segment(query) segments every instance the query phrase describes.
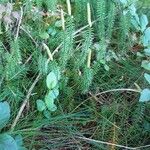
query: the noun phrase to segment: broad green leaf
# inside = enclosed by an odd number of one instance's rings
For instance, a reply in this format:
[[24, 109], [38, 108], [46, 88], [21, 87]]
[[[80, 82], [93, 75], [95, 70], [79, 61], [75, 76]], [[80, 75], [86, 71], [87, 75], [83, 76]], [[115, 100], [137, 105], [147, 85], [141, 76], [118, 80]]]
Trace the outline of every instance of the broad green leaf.
[[18, 150], [27, 150], [23, 145], [23, 140], [21, 135], [18, 135], [14, 138], [17, 145]]
[[105, 64], [104, 67], [106, 71], [110, 71], [108, 70], [110, 69], [108, 65]]
[[148, 121], [144, 120], [143, 126], [145, 131], [148, 131], [149, 133], [150, 129], [150, 123]]
[[15, 139], [17, 145], [19, 146], [23, 145], [23, 140], [21, 135], [17, 135], [14, 139]]
[[144, 35], [142, 37], [142, 41], [144, 46], [149, 46], [150, 44], [150, 27], [149, 27], [144, 31]]
[[62, 22], [63, 21], [59, 20], [55, 22], [55, 26], [57, 27], [61, 27], [62, 26]]
[[49, 111], [55, 111], [57, 108], [55, 104], [54, 103], [54, 99], [53, 99], [50, 97], [48, 97], [48, 94], [45, 98], [45, 102], [47, 107]]
[[127, 5], [127, 2], [129, 1], [125, 0], [120, 0], [121, 3], [125, 5]]
[[51, 27], [48, 28], [48, 32], [49, 34], [53, 33], [53, 30], [55, 30]]
[[142, 102], [146, 102], [150, 100], [150, 89], [144, 89], [141, 93], [139, 101]]
[[[134, 4], [132, 4], [129, 6], [129, 10], [132, 16], [134, 16], [138, 23], [139, 23], [139, 18], [136, 12], [136, 8]], [[138, 20], [137, 21], [137, 19], [138, 19]]]
[[139, 52], [137, 52], [137, 56], [140, 57], [145, 57], [145, 55]]
[[143, 14], [140, 19], [141, 31], [143, 32], [146, 28], [146, 27], [148, 24], [148, 19], [146, 15], [144, 14]]
[[123, 15], [126, 15], [129, 11], [130, 10], [127, 9], [123, 10]]
[[1, 134], [0, 137], [0, 150], [18, 150], [18, 148], [16, 142], [10, 135], [6, 134]]
[[7, 124], [9, 119], [10, 119], [10, 108], [8, 103], [6, 102], [0, 102], [0, 129], [1, 129]]
[[150, 48], [146, 48], [148, 49], [144, 49], [145, 55], [150, 56]]
[[55, 90], [50, 90], [47, 95], [48, 98], [51, 99], [56, 99], [59, 94], [59, 90], [57, 89], [53, 89]]
[[142, 67], [147, 70], [150, 70], [150, 62], [146, 60], [142, 61], [142, 63], [141, 67]]
[[60, 80], [61, 76], [59, 67], [57, 67], [54, 72], [55, 72], [56, 77], [58, 81]]
[[49, 38], [49, 34], [47, 32], [43, 32], [38, 35], [43, 39], [48, 39]]
[[52, 108], [48, 109], [53, 112], [57, 110], [57, 106], [54, 104]]
[[48, 32], [51, 36], [55, 36], [57, 32], [54, 28], [50, 27], [48, 30]]
[[37, 100], [36, 102], [38, 111], [42, 112], [42, 111], [46, 109], [45, 103], [41, 100]]
[[48, 110], [44, 110], [43, 113], [46, 118], [49, 119], [51, 118], [51, 115], [49, 111]]
[[136, 29], [137, 30], [139, 31], [141, 29], [138, 23], [135, 19], [136, 18], [132, 18], [131, 21], [132, 24]]
[[149, 40], [150, 40], [150, 27], [148, 27], [145, 31], [144, 33], [146, 38]]
[[137, 15], [135, 18], [135, 16], [131, 18], [131, 22], [132, 24], [136, 29], [136, 30], [140, 31], [141, 29], [139, 23], [139, 19]]
[[46, 84], [49, 89], [53, 89], [55, 86], [56, 88], [56, 86], [58, 82], [57, 77], [53, 71], [49, 73], [46, 79]]
[[150, 84], [150, 75], [146, 73], [145, 72], [144, 76], [148, 83]]

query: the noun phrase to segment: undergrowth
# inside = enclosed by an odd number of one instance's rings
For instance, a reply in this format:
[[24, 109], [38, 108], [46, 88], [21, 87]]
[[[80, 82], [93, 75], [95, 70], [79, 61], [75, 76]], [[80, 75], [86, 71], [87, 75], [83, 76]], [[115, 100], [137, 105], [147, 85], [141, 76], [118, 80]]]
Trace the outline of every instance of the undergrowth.
[[[16, 146], [16, 150], [26, 149], [33, 150], [52, 150], [56, 149], [61, 150], [65, 149], [72, 150], [74, 149], [107, 150], [133, 149], [139, 147], [139, 149], [149, 149], [148, 145], [150, 137], [150, 107], [149, 102], [139, 102], [139, 97], [140, 91], [149, 85], [143, 79], [144, 69], [140, 67], [142, 57], [139, 57], [139, 52], [142, 53], [143, 47], [139, 39], [142, 34], [135, 30], [131, 21], [132, 16], [122, 4], [123, 0], [59, 0], [31, 0], [17, 1], [0, 0], [0, 101], [0, 129], [0, 150], [10, 142], [10, 138]], [[1, 107], [3, 104], [11, 113], [6, 112]], [[144, 9], [138, 10], [139, 14], [148, 9]], [[143, 57], [148, 60], [148, 55]], [[129, 4], [134, 2], [128, 1]], [[7, 113], [7, 118], [4, 117]]]

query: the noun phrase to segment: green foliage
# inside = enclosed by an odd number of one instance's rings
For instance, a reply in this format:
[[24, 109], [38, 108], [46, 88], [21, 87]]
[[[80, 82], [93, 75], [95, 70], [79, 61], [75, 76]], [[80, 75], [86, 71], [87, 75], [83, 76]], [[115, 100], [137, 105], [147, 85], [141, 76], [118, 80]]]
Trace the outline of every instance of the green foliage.
[[150, 65], [149, 61], [145, 60], [143, 60], [141, 66], [142, 67], [147, 70], [150, 70]]
[[22, 137], [20, 136], [19, 135], [14, 138], [11, 136], [7, 134], [0, 134], [0, 150], [27, 150], [23, 145], [22, 147], [23, 142], [22, 144]]
[[37, 107], [38, 111], [42, 112], [43, 111], [46, 109], [45, 103], [41, 100], [37, 100], [36, 103], [37, 103]]
[[[145, 48], [146, 46], [145, 55], [148, 56], [149, 54], [149, 50], [146, 48], [149, 48], [150, 38], [150, 28], [146, 26], [148, 25], [148, 19], [146, 15], [144, 14], [141, 15], [141, 17], [139, 17], [136, 11], [136, 9], [134, 5], [135, 4], [129, 5], [128, 4], [126, 0], [125, 1], [121, 1], [123, 4], [124, 5], [128, 7], [128, 10], [132, 16], [132, 20], [131, 21], [136, 29], [138, 30], [136, 31], [141, 31], [141, 38], [140, 36], [141, 43]], [[141, 91], [141, 95], [139, 101], [142, 102], [146, 102], [150, 100], [150, 90], [147, 88], [145, 88], [145, 89]], [[141, 67], [142, 67], [147, 70], [150, 70], [150, 64], [149, 60], [143, 60], [142, 63]], [[149, 80], [149, 74], [144, 74], [145, 79], [150, 83]]]
[[7, 124], [10, 117], [10, 111], [9, 104], [6, 102], [0, 102], [0, 129], [1, 129]]
[[[15, 139], [13, 137], [6, 133], [2, 133], [2, 135], [0, 132], [0, 150], [25, 150], [25, 147], [22, 146], [23, 142], [22, 144], [22, 137], [18, 135]], [[1, 130], [4, 126], [5, 127], [8, 122], [10, 118], [10, 107], [8, 103], [6, 102], [0, 102], [0, 128]]]
[[46, 32], [42, 32], [44, 33], [40, 33], [40, 37], [43, 39], [48, 39], [49, 38], [49, 34]]
[[38, 111], [42, 112], [43, 110], [44, 112], [45, 117], [50, 118], [47, 116], [50, 116], [46, 113], [47, 111], [47, 109], [52, 112], [56, 111], [57, 110], [57, 106], [54, 103], [56, 98], [58, 97], [59, 93], [59, 85], [58, 83], [60, 79], [60, 73], [58, 69], [54, 69], [56, 70], [50, 72], [47, 76], [46, 81], [46, 85], [48, 89], [48, 91], [44, 99], [44, 101], [40, 100], [38, 100], [36, 101], [37, 105], [37, 107]]
[[150, 89], [144, 89], [141, 93], [141, 95], [139, 101], [141, 102], [145, 102], [150, 100]]
[[125, 15], [121, 14], [120, 19], [120, 34], [119, 38], [120, 42], [119, 48], [122, 50], [128, 49], [127, 48], [129, 44], [128, 37], [127, 33], [129, 33], [130, 27], [130, 18], [129, 14]]
[[[1, 14], [2, 8], [0, 12], [0, 100], [7, 99], [12, 109], [11, 115], [8, 104], [5, 101], [0, 103], [0, 128], [2, 128], [0, 136], [0, 148], [7, 149], [7, 145], [12, 144], [12, 149], [25, 149], [22, 145], [22, 136], [14, 136], [22, 134], [25, 142], [28, 149], [80, 149], [83, 147], [86, 149], [114, 149], [114, 147], [110, 147], [100, 144], [88, 144], [81, 142], [78, 136], [89, 137], [95, 139], [122, 145], [131, 145], [135, 146], [147, 144], [149, 137], [146, 133], [149, 125], [149, 119], [148, 115], [149, 105], [147, 102], [150, 98], [150, 92], [149, 88], [141, 90], [140, 103], [136, 100], [139, 95], [131, 92], [136, 92], [140, 91], [140, 86], [145, 86], [142, 81], [141, 76], [143, 68], [149, 71], [150, 67], [149, 59], [150, 53], [149, 42], [150, 44], [148, 19], [145, 14], [138, 15], [133, 1], [121, 0], [71, 0], [71, 16], [67, 11], [66, 1], [56, 0], [23, 0], [13, 2], [10, 14], [7, 16], [5, 11]], [[13, 131], [9, 132], [9, 128], [13, 122], [24, 100], [28, 100]], [[133, 50], [134, 46], [140, 45], [142, 50], [139, 53], [141, 57], [137, 58]], [[115, 89], [122, 88], [133, 87], [134, 83], [138, 89], [128, 89], [124, 91]], [[23, 17], [12, 17], [14, 12], [20, 16], [20, 7], [23, 11]], [[38, 81], [31, 91], [31, 88], [36, 78], [37, 74], [41, 76]], [[149, 73], [145, 73], [144, 77], [150, 84]], [[140, 59], [143, 59], [142, 64], [142, 69], [139, 64]], [[13, 22], [7, 23], [6, 17]], [[6, 9], [6, 1], [2, 1]], [[133, 34], [137, 37], [133, 40]], [[135, 117], [136, 123], [133, 122]], [[138, 122], [138, 114], [140, 119]], [[110, 94], [111, 89], [114, 89]], [[16, 36], [18, 31], [18, 38]], [[4, 105], [2, 109], [1, 105]]]
[[83, 33], [83, 38], [84, 42], [82, 42], [81, 50], [79, 54], [79, 52], [76, 53], [78, 53], [76, 57], [78, 58], [76, 58], [78, 63], [76, 63], [74, 64], [76, 68], [77, 69], [81, 69], [81, 67], [85, 65], [87, 61], [87, 56], [88, 58], [89, 51], [92, 45], [93, 37], [92, 29], [90, 27], [88, 30]]
[[146, 73], [145, 72], [144, 76], [148, 83], [150, 84], [150, 75]]
[[46, 80], [46, 84], [47, 86], [50, 90], [54, 88], [54, 86], [55, 88], [58, 83], [58, 81], [57, 77], [54, 72], [50, 72], [47, 77]]
[[[75, 20], [77, 21], [77, 25], [78, 27], [82, 25], [82, 26], [86, 25], [87, 21], [87, 14], [86, 3], [89, 1], [87, 0], [75, 0]], [[82, 18], [81, 16], [82, 13]]]
[[70, 15], [68, 19], [67, 17], [66, 24], [66, 30], [63, 32], [62, 37], [63, 44], [62, 49], [60, 52], [60, 60], [59, 65], [62, 66], [60, 67], [64, 69], [66, 67], [67, 63], [71, 57], [72, 57], [74, 52], [73, 50], [73, 46], [74, 42], [73, 44], [74, 39], [73, 35], [74, 31], [74, 25], [73, 18], [70, 17]]
[[148, 20], [147, 16], [143, 14], [140, 19], [141, 32], [142, 31], [143, 33], [146, 28], [148, 24]]
[[116, 16], [116, 8], [114, 3], [112, 2], [110, 2], [109, 5], [108, 13], [107, 22], [107, 26], [108, 24], [106, 34], [107, 35], [107, 39], [110, 40], [111, 40], [112, 35], [114, 27], [115, 20]]
[[93, 70], [89, 68], [87, 68], [85, 67], [82, 78], [81, 79], [81, 90], [85, 93], [88, 91], [93, 79]]
[[59, 93], [58, 89], [53, 89], [53, 90], [48, 92], [48, 93], [45, 97], [45, 102], [47, 107], [49, 111], [55, 111], [57, 108], [55, 104], [54, 103], [55, 98], [56, 99], [59, 94]]
[[53, 1], [46, 0], [46, 5], [48, 8], [49, 9], [53, 11], [56, 11], [57, 6], [57, 2], [59, 1], [55, 0], [51, 0]]
[[150, 26], [148, 29], [147, 27], [145, 31], [144, 29], [144, 34], [142, 38], [143, 45], [146, 47], [149, 47], [150, 45]]
[[3, 150], [9, 150], [7, 149], [13, 150], [17, 150], [17, 148], [18, 150], [17, 145], [14, 139], [10, 136], [6, 134], [2, 134], [1, 136], [0, 134], [0, 149]]

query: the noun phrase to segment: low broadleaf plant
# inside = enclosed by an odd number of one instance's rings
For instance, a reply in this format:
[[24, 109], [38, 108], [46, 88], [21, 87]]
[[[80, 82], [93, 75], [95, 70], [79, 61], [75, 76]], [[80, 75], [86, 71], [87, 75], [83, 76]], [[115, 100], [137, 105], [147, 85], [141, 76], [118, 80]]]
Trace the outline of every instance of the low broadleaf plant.
[[1, 130], [4, 126], [5, 128], [5, 126], [8, 122], [10, 118], [10, 108], [8, 103], [6, 102], [0, 102], [0, 128]]
[[139, 101], [142, 102], [146, 102], [150, 100], [150, 89], [147, 89], [147, 88], [143, 90], [142, 89]]
[[150, 84], [150, 74], [146, 73], [145, 72], [144, 76], [147, 82]]
[[38, 111], [42, 112], [43, 111], [47, 108], [46, 107], [45, 103], [41, 100], [40, 99], [36, 101], [37, 105], [37, 107]]
[[[150, 101], [150, 89], [146, 88], [145, 89], [141, 91], [140, 101], [139, 99], [140, 102], [145, 102]], [[150, 75], [147, 73], [145, 73], [144, 76], [147, 82], [150, 84]]]
[[[14, 139], [11, 135], [8, 134], [10, 133], [1, 133], [0, 131], [0, 150], [26, 150], [26, 148], [22, 146], [23, 144], [21, 135], [17, 135]], [[10, 107], [8, 103], [9, 102], [0, 102], [0, 130], [5, 127], [8, 122], [10, 118]]]
[[[140, 39], [140, 43], [144, 48], [144, 54], [147, 58], [148, 57], [150, 56], [150, 27], [147, 27], [149, 22], [148, 23], [148, 19], [146, 15], [144, 14], [140, 15], [142, 16], [140, 18], [139, 15], [137, 13], [136, 6], [135, 8], [134, 2], [130, 5], [128, 5], [128, 1], [126, 0], [121, 0], [119, 1], [123, 4], [124, 8], [128, 8], [128, 10], [127, 11], [125, 10], [127, 12], [130, 12], [131, 16], [131, 22], [137, 31], [141, 33]], [[150, 101], [150, 89], [148, 88], [146, 88], [142, 90], [140, 94], [140, 98], [139, 101], [141, 102], [145, 102]], [[141, 66], [143, 68], [148, 71], [150, 71], [150, 62], [148, 58], [147, 60], [143, 60]], [[144, 76], [148, 83], [150, 84], [150, 75], [146, 73], [145, 72]], [[124, 14], [126, 15], [125, 12]]]
[[56, 76], [54, 72], [52, 70], [48, 75], [46, 79], [46, 84], [48, 89], [52, 89], [57, 85], [58, 81]]
[[46, 95], [45, 96], [44, 100], [37, 100], [36, 103], [37, 103], [37, 107], [38, 111], [43, 112], [44, 116], [47, 118], [49, 118], [50, 112], [53, 112], [57, 110], [57, 106], [55, 105], [55, 101], [59, 95], [59, 83], [58, 85], [60, 78], [60, 74], [59, 70], [55, 71], [57, 70], [53, 71], [52, 71], [47, 75], [46, 80], [46, 85], [48, 90]]
[[150, 71], [150, 62], [147, 60], [143, 60], [141, 66], [142, 67], [146, 70]]

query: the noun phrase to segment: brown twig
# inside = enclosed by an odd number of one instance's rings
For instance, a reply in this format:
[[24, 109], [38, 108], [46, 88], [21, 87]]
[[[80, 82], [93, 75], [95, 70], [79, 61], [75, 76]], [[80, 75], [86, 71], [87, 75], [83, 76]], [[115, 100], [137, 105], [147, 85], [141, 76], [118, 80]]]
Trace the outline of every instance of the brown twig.
[[88, 138], [84, 137], [77, 137], [77, 138], [85, 141], [97, 143], [106, 145], [113, 146], [121, 148], [124, 148], [128, 150], [137, 150], [150, 147], [150, 145], [148, 145], [137, 147], [130, 147], [122, 145], [112, 143], [108, 142], [101, 141]]
[[21, 24], [23, 15], [23, 8], [21, 6], [21, 14], [18, 24], [17, 30], [15, 38], [15, 42], [16, 41], [18, 37]]
[[39, 80], [41, 75], [39, 73], [38, 75], [29, 89], [25, 99], [24, 100], [20, 108], [18, 113], [11, 126], [11, 131], [13, 131], [19, 119], [20, 118], [23, 111], [25, 107], [28, 102], [34, 88], [36, 84]]
[[37, 48], [38, 46], [38, 45], [34, 38], [33, 38], [29, 32], [30, 31], [28, 31], [22, 26], [20, 26], [20, 29], [26, 33], [33, 42]]
[[97, 96], [108, 93], [113, 92], [125, 91], [138, 93], [142, 92], [137, 89], [133, 89], [123, 88], [121, 89], [114, 89], [101, 92], [95, 95]]

